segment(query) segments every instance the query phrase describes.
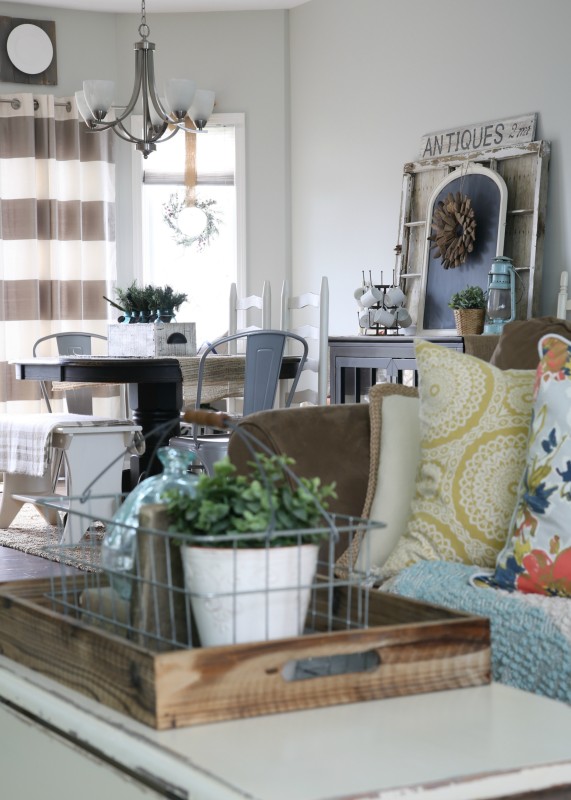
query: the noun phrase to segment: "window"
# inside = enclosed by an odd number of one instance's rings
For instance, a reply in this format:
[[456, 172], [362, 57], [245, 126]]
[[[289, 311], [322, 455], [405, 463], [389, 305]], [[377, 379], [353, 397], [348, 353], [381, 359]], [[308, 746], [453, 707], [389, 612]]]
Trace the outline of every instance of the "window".
[[[171, 285], [175, 290], [188, 293], [188, 300], [177, 312], [177, 320], [196, 322], [197, 345], [223, 335], [228, 329], [228, 301], [231, 283], [243, 284], [244, 246], [244, 119], [242, 114], [214, 114], [208, 124], [207, 132], [196, 136], [197, 201], [213, 200], [212, 210], [218, 218], [218, 234], [209, 238], [202, 249], [197, 242], [189, 246], [176, 242], [176, 235], [165, 220], [166, 204], [185, 200], [185, 135], [179, 132], [171, 139], [158, 145], [156, 151], [144, 160], [137, 151], [138, 163], [136, 178], [139, 187], [140, 207], [135, 209], [135, 235], [141, 241], [137, 280], [143, 284]], [[206, 217], [198, 212], [199, 227], [184, 228], [184, 233], [196, 237], [201, 231]], [[175, 214], [175, 225], [179, 221]]]

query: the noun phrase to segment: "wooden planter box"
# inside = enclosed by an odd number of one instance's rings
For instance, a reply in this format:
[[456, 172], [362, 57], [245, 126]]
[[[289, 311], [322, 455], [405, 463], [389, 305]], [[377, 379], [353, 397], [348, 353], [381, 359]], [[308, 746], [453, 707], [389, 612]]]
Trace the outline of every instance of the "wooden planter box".
[[[161, 729], [403, 695], [479, 685], [490, 682], [490, 637], [488, 620], [372, 590], [369, 595], [369, 628], [323, 632], [278, 641], [164, 652], [154, 652], [132, 642], [52, 611], [48, 594], [55, 588], [51, 580], [9, 582], [0, 586], [0, 638], [3, 654], [150, 726]], [[347, 591], [337, 587], [336, 617], [352, 617], [357, 608], [347, 608]], [[353, 607], [357, 605], [354, 588], [351, 594]]]

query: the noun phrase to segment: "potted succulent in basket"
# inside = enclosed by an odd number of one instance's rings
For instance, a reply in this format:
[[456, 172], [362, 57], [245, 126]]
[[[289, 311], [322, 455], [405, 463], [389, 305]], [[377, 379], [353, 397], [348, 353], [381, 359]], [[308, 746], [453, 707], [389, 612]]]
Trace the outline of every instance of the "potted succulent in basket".
[[486, 304], [486, 293], [480, 286], [467, 286], [466, 288], [452, 295], [448, 304], [453, 309], [457, 333], [460, 335], [473, 334], [481, 334], [484, 327], [484, 323]]
[[302, 632], [310, 597], [310, 587], [316, 571], [319, 539], [330, 535], [324, 515], [328, 497], [336, 497], [334, 484], [322, 485], [319, 478], [301, 479], [292, 483], [286, 476], [294, 461], [286, 457], [258, 455], [250, 476], [236, 475], [236, 469], [227, 458], [215, 463], [213, 476], [204, 474], [195, 482], [193, 494], [185, 494], [174, 489], [165, 493], [170, 532], [179, 536], [185, 581], [202, 646], [209, 646], [297, 636]]

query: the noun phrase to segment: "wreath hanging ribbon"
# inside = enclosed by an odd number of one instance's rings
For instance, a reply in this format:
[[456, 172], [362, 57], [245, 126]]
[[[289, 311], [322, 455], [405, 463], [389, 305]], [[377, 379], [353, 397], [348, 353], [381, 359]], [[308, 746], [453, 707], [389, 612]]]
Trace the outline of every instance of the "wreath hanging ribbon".
[[[203, 250], [219, 232], [220, 214], [215, 210], [216, 201], [212, 199], [202, 200], [197, 200], [196, 195], [197, 174], [196, 163], [196, 134], [190, 133], [185, 133], [185, 193], [183, 198], [177, 193], [171, 194], [168, 201], [163, 204], [163, 219], [172, 231], [172, 237], [176, 243], [188, 248], [196, 243], [199, 250]], [[206, 225], [200, 234], [193, 236], [184, 233], [179, 226], [179, 217], [182, 211], [189, 207], [195, 207], [203, 212], [206, 217]], [[186, 127], [195, 127], [193, 121], [186, 117], [185, 122]]]
[[434, 233], [427, 238], [436, 244], [431, 245], [436, 258], [440, 257], [444, 269], [457, 267], [466, 262], [468, 254], [473, 251], [475, 240], [476, 220], [470, 197], [457, 192], [455, 196], [450, 192], [444, 201], [439, 201], [434, 211], [431, 226]]
[[[196, 163], [196, 134], [185, 132], [185, 198], [186, 204], [188, 207], [195, 205], [196, 197], [197, 172]], [[185, 124], [195, 128], [193, 121], [187, 116], [185, 120]]]

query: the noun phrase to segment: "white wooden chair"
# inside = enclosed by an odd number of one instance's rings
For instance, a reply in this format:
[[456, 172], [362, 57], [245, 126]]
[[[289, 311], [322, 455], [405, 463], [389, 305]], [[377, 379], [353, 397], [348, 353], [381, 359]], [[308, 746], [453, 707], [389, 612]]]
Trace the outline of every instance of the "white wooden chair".
[[[243, 333], [261, 329], [271, 329], [271, 287], [269, 281], [264, 281], [261, 295], [252, 295], [242, 298], [238, 297], [236, 283], [231, 283], [229, 303], [229, 323], [228, 336], [232, 336], [238, 333]], [[248, 312], [255, 309], [261, 310], [260, 325], [248, 324], [251, 320]], [[235, 339], [228, 343], [228, 353], [235, 353], [237, 344]]]
[[[315, 405], [323, 405], [327, 404], [328, 388], [328, 341], [329, 319], [329, 296], [328, 281], [325, 275], [322, 279], [319, 294], [311, 292], [304, 293], [297, 296], [291, 296], [288, 280], [283, 281], [281, 300], [281, 313], [280, 328], [296, 333], [306, 339], [310, 345], [309, 357], [306, 363], [305, 370], [315, 373], [318, 381], [313, 381], [314, 386], [310, 388], [302, 388], [297, 390], [293, 399], [294, 405], [305, 401]], [[303, 309], [317, 309], [313, 313], [314, 319], [310, 319], [311, 311], [302, 316], [297, 314]], [[318, 321], [315, 319], [318, 310]], [[294, 315], [297, 319], [294, 325]]]
[[561, 319], [566, 319], [568, 311], [571, 311], [571, 300], [568, 296], [568, 285], [569, 277], [567, 271], [562, 271], [560, 279], [560, 286], [557, 299], [557, 317]]

